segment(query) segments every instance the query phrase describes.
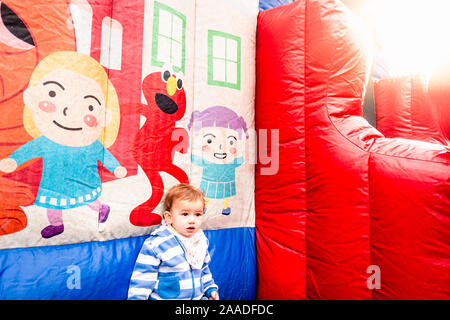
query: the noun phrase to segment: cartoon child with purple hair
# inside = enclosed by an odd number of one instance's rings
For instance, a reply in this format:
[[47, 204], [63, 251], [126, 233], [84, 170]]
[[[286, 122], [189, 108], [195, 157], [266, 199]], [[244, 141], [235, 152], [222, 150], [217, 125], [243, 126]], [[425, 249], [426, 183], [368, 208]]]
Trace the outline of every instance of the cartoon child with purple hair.
[[229, 206], [229, 199], [236, 194], [235, 175], [236, 168], [242, 165], [244, 161], [243, 154], [243, 145], [242, 134], [249, 138], [245, 120], [229, 108], [222, 106], [214, 106], [201, 111], [193, 111], [188, 127], [189, 131], [193, 127], [194, 135], [201, 137], [200, 143], [195, 143], [199, 139], [194, 139], [193, 151], [191, 158], [192, 163], [203, 168], [202, 178], [200, 188], [204, 192], [206, 207], [211, 199], [223, 199], [223, 207], [222, 214], [228, 215], [232, 212]]

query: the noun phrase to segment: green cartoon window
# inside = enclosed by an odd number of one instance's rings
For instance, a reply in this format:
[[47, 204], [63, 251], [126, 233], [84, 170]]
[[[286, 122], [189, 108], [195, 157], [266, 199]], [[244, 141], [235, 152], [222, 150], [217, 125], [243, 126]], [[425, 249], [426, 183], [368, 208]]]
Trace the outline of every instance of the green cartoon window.
[[179, 12], [161, 3], [155, 1], [154, 6], [154, 14], [152, 48], [152, 65], [162, 67], [166, 61], [171, 64], [175, 72], [185, 72], [185, 48], [186, 26], [186, 17]]
[[208, 30], [208, 84], [232, 88], [240, 90], [241, 60], [241, 39], [236, 36], [222, 32], [213, 30]]

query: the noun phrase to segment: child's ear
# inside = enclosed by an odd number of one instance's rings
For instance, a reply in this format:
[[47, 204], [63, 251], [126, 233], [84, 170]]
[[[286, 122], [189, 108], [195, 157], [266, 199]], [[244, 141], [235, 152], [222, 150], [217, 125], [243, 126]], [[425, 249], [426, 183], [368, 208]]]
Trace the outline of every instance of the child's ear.
[[105, 117], [100, 117], [100, 122], [99, 122], [102, 127], [106, 127], [112, 120], [112, 112], [110, 110], [106, 109], [105, 112]]
[[169, 223], [170, 225], [172, 216], [171, 213], [169, 211], [165, 211], [164, 214], [164, 218], [167, 222], [168, 223]]

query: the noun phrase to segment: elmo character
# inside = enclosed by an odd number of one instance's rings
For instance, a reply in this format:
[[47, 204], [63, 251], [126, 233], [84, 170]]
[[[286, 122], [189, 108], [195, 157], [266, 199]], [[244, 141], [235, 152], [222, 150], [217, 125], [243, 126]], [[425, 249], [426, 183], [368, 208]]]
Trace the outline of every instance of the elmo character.
[[159, 224], [162, 218], [159, 214], [152, 212], [162, 199], [164, 192], [164, 184], [160, 175], [161, 171], [168, 173], [182, 183], [190, 183], [186, 173], [180, 168], [173, 164], [173, 158], [176, 151], [186, 153], [189, 145], [189, 136], [185, 129], [175, 127], [175, 123], [184, 116], [186, 108], [186, 95], [183, 86], [183, 79], [175, 74], [170, 67], [165, 65], [162, 71], [149, 74], [143, 81], [143, 92], [148, 104], [141, 104], [135, 105], [140, 115], [144, 116], [146, 120], [136, 136], [133, 148], [134, 157], [145, 173], [151, 183], [152, 189], [151, 197], [132, 211], [130, 215], [130, 222], [137, 226], [147, 226]]

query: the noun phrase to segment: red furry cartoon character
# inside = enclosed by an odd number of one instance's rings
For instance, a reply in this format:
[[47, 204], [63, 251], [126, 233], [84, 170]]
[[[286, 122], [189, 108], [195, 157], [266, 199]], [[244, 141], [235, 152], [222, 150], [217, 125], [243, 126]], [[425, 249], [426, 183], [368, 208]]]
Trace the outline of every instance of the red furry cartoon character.
[[132, 211], [130, 215], [130, 222], [137, 226], [149, 226], [159, 224], [161, 220], [161, 216], [153, 211], [160, 202], [164, 193], [164, 184], [160, 175], [161, 171], [168, 173], [182, 183], [189, 183], [187, 175], [182, 169], [173, 164], [173, 158], [176, 151], [186, 153], [189, 145], [189, 136], [185, 129], [175, 127], [175, 123], [184, 116], [186, 108], [186, 95], [183, 86], [183, 79], [175, 74], [169, 66], [165, 65], [162, 71], [149, 74], [143, 81], [143, 93], [148, 105], [140, 104], [136, 106], [140, 115], [144, 116], [147, 120], [137, 134], [133, 147], [133, 152], [136, 160], [143, 170], [150, 181], [152, 190], [151, 197]]

